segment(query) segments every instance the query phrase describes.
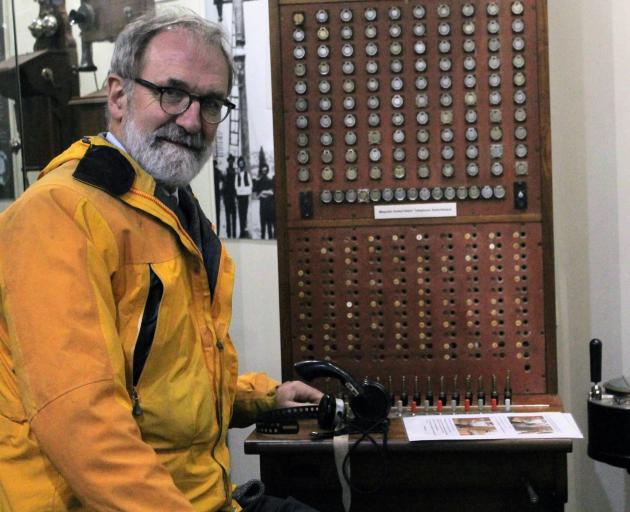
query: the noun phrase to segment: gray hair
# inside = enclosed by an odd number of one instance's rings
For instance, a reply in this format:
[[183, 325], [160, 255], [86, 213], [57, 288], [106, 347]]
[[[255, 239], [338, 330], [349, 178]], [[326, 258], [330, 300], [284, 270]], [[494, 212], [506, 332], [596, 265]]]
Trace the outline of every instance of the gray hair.
[[202, 18], [191, 10], [179, 7], [165, 9], [157, 13], [150, 12], [129, 23], [117, 37], [112, 56], [109, 73], [118, 75], [125, 79], [130, 80], [138, 77], [144, 63], [145, 51], [153, 37], [172, 27], [181, 27], [199, 37], [210, 46], [219, 48], [222, 52], [228, 66], [228, 94], [231, 89], [233, 78], [233, 63], [230, 45], [222, 25]]

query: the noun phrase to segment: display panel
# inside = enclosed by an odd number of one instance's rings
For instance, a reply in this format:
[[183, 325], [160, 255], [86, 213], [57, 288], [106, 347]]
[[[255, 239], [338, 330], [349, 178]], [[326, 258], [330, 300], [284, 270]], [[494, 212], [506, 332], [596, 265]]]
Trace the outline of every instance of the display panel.
[[280, 255], [284, 377], [290, 377], [292, 363], [305, 358], [329, 358], [358, 375], [396, 381], [419, 378], [447, 379], [511, 374], [513, 388], [520, 393], [555, 392], [555, 341], [548, 126], [546, 22], [546, 3], [534, 0], [454, 1], [437, 2], [274, 2], [271, 9], [276, 48], [274, 96], [277, 155], [283, 153]]
[[462, 386], [466, 375], [491, 377], [492, 373], [504, 379], [510, 368], [513, 387], [527, 393], [546, 392], [544, 346], [542, 264], [540, 252], [541, 234], [537, 224], [483, 224], [478, 226], [453, 225], [308, 229], [290, 231], [290, 264], [292, 326], [291, 341], [293, 360], [328, 357], [355, 373], [386, 382], [391, 375], [398, 383], [404, 374], [410, 383], [413, 377], [444, 376], [450, 382], [458, 373]]
[[[287, 187], [314, 194], [314, 216], [325, 219], [353, 216], [370, 218], [374, 202], [459, 200], [458, 212], [464, 215], [540, 212], [540, 142], [538, 134], [536, 12], [533, 7], [526, 9], [523, 3], [452, 3], [400, 4], [385, 2], [302, 5], [281, 10], [281, 47], [291, 53], [291, 65], [283, 73], [283, 131], [288, 135]], [[303, 217], [295, 200], [289, 206], [289, 221]], [[520, 181], [526, 201], [515, 201], [513, 184]]]

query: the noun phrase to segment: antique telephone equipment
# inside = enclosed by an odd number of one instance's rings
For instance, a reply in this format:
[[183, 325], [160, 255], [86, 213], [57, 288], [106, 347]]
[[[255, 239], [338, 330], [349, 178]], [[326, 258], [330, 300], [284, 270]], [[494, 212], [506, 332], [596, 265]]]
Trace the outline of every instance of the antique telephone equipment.
[[598, 339], [592, 339], [589, 346], [590, 356], [591, 387], [588, 402], [588, 455], [594, 459], [615, 466], [625, 468], [630, 474], [630, 377], [621, 376], [608, 381], [601, 386], [602, 342]]
[[[96, 69], [92, 56], [92, 43], [102, 41], [113, 41], [125, 25], [147, 11], [154, 9], [154, 0], [81, 0], [79, 7], [67, 14], [64, 0], [38, 0], [39, 14], [28, 26], [35, 40], [32, 52], [15, 56], [0, 62], [0, 95], [15, 100], [16, 116], [20, 138], [11, 142], [12, 150], [16, 153], [21, 150], [23, 189], [29, 186], [28, 173], [40, 171], [53, 156], [60, 153], [79, 136], [104, 129], [106, 124], [102, 118], [104, 96], [99, 96], [101, 102], [91, 95], [81, 104], [78, 71], [92, 71]], [[82, 61], [77, 65], [76, 43], [72, 35], [71, 24], [77, 24], [81, 30]]]
[[[15, 100], [15, 117], [19, 136], [11, 141], [11, 150], [15, 153], [21, 152], [22, 180], [24, 190], [29, 186], [28, 171], [39, 172], [54, 155], [59, 153], [72, 142], [68, 127], [75, 123], [66, 106], [71, 97], [79, 93], [79, 79], [73, 71], [76, 60], [76, 47], [67, 18], [64, 0], [39, 0], [39, 14], [28, 27], [35, 40], [33, 51], [16, 55], [0, 62], [0, 95]], [[16, 39], [13, 47], [21, 50]], [[17, 38], [15, 25], [13, 38]]]
[[342, 431], [348, 427], [358, 431], [380, 427], [386, 422], [389, 411], [390, 405], [385, 388], [379, 383], [367, 380], [361, 383], [356, 380], [346, 371], [328, 361], [309, 360], [296, 363], [294, 368], [299, 377], [307, 381], [311, 381], [317, 378], [330, 378], [338, 380], [348, 392], [348, 412], [343, 400], [327, 393], [322, 398], [317, 406], [306, 406], [272, 410], [259, 417], [256, 426], [258, 432], [265, 433], [297, 433], [299, 427], [296, 420], [306, 418], [316, 418], [320, 428], [328, 432], [313, 435], [315, 439], [329, 436], [331, 432]]
[[[308, 382], [319, 377], [326, 377], [338, 379], [349, 392], [349, 406], [353, 416], [353, 423], [367, 428], [386, 420], [389, 412], [390, 405], [385, 388], [379, 383], [366, 380], [361, 384], [354, 379], [349, 373], [328, 361], [309, 360], [296, 363], [294, 367], [298, 375]], [[333, 395], [325, 394], [321, 400], [318, 410], [318, 422], [320, 427], [326, 429], [334, 428], [345, 419], [339, 415], [339, 404]]]
[[[389, 472], [387, 457], [387, 439], [389, 423], [388, 418], [390, 403], [387, 392], [381, 384], [367, 379], [362, 383], [357, 382], [349, 373], [328, 361], [309, 360], [296, 363], [294, 368], [299, 376], [308, 382], [319, 377], [337, 378], [349, 392], [349, 406], [351, 415], [339, 416], [337, 401], [333, 395], [325, 394], [320, 401], [318, 409], [318, 425], [324, 429], [335, 429], [331, 432], [312, 433], [311, 438], [316, 440], [333, 436], [333, 449], [339, 481], [342, 489], [342, 501], [345, 512], [350, 510], [352, 491], [363, 493], [372, 493], [378, 491], [387, 479]], [[351, 478], [350, 463], [350, 456], [364, 440], [368, 440], [376, 450], [379, 462], [376, 470], [381, 472], [380, 484], [372, 488], [367, 488]], [[382, 447], [372, 436], [373, 433], [383, 433]], [[361, 434], [350, 446], [348, 434]]]
[[[348, 393], [348, 406], [340, 399], [331, 394], [324, 394], [318, 406], [306, 406], [272, 410], [259, 417], [256, 426], [257, 432], [278, 434], [297, 433], [299, 429], [297, 418], [317, 418], [319, 427], [324, 431], [311, 433], [311, 439], [318, 440], [333, 437], [333, 449], [339, 480], [342, 490], [342, 500], [345, 511], [350, 510], [351, 492], [370, 493], [378, 491], [387, 479], [389, 472], [387, 458], [387, 438], [389, 423], [388, 418], [390, 403], [386, 390], [380, 383], [366, 380], [360, 383], [347, 372], [329, 361], [309, 360], [296, 363], [294, 368], [299, 377], [306, 381], [311, 381], [317, 378], [330, 378], [339, 380]], [[378, 479], [379, 483], [375, 488], [366, 488], [351, 478], [350, 463], [350, 456], [364, 440], [368, 440], [377, 451], [378, 461], [376, 471], [380, 471], [382, 477]], [[382, 446], [371, 435], [375, 433], [382, 433]], [[347, 434], [358, 434], [351, 444]]]
[[81, 31], [81, 60], [77, 70], [81, 72], [94, 72], [97, 68], [93, 62], [92, 43], [104, 41], [114, 41], [116, 37], [128, 23], [147, 11], [155, 9], [153, 0], [82, 0], [79, 7], [70, 11], [69, 16], [70, 23], [78, 25]]

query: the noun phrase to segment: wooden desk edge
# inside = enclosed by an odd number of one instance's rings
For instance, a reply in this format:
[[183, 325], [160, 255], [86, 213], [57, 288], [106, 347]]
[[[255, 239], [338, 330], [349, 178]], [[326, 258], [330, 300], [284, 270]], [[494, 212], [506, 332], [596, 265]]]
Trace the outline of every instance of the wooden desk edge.
[[[409, 442], [402, 422], [400, 418], [392, 418], [388, 440], [388, 449], [393, 452], [401, 451], [412, 452], [433, 452], [498, 451], [521, 452], [542, 451], [568, 453], [572, 452], [573, 440], [565, 438], [555, 439], [519, 439], [464, 441], [443, 441]], [[319, 430], [315, 420], [300, 421], [300, 431], [294, 435], [280, 435], [260, 434], [254, 431], [247, 438], [244, 443], [244, 453], [251, 454], [287, 453], [298, 451], [309, 452], [332, 451], [332, 444], [330, 440], [316, 441], [310, 440], [310, 432]], [[514, 403], [526, 406], [512, 412], [563, 412], [561, 398], [557, 395], [526, 395], [515, 398]], [[367, 443], [363, 443], [359, 450], [373, 448]]]

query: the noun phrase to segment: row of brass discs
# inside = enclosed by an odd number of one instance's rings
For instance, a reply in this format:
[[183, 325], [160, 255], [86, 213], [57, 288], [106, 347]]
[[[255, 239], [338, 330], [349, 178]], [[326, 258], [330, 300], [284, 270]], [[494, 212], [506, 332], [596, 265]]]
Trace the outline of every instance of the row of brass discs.
[[[451, 8], [447, 3], [441, 3], [436, 6], [436, 13], [439, 19], [446, 19], [450, 17], [452, 13]], [[399, 21], [403, 18], [403, 12], [399, 6], [393, 6], [389, 8], [387, 13], [389, 20], [394, 22]], [[486, 4], [485, 9], [486, 14], [490, 17], [497, 17], [500, 13], [500, 6], [498, 2], [491, 1]], [[378, 17], [378, 10], [372, 7], [368, 7], [363, 10], [363, 19], [367, 22], [375, 22]], [[412, 14], [414, 19], [419, 20], [425, 19], [427, 15], [427, 10], [424, 5], [419, 4], [413, 7]], [[471, 18], [476, 14], [476, 8], [472, 3], [468, 2], [462, 5], [461, 10], [462, 17]], [[344, 23], [348, 23], [354, 20], [354, 11], [350, 8], [342, 8], [339, 13], [340, 20]], [[514, 0], [511, 5], [511, 14], [518, 16], [523, 15], [525, 8], [522, 0]], [[315, 20], [317, 23], [324, 24], [329, 22], [329, 12], [325, 9], [319, 9], [315, 14]], [[304, 13], [295, 13], [293, 20], [295, 25], [301, 25], [305, 22]]]
[[[502, 143], [490, 144], [490, 154], [492, 158], [502, 158], [504, 155], [504, 147]], [[477, 158], [479, 154], [479, 147], [475, 144], [469, 144], [465, 149], [465, 154], [467, 159], [473, 160]], [[449, 145], [443, 145], [440, 154], [443, 160], [452, 160], [455, 156], [455, 151], [453, 147]], [[383, 156], [381, 149], [377, 147], [373, 147], [369, 150], [368, 159], [372, 162], [379, 162]], [[393, 149], [393, 161], [400, 162], [404, 161], [406, 157], [406, 150], [400, 146]], [[320, 154], [321, 161], [326, 164], [332, 163], [334, 157], [332, 149], [323, 149]], [[345, 161], [348, 163], [353, 163], [357, 161], [358, 157], [357, 149], [349, 148], [345, 152]], [[307, 164], [310, 159], [310, 154], [307, 149], [298, 150], [297, 159], [298, 163], [303, 164]], [[429, 160], [430, 154], [429, 150], [426, 146], [422, 146], [416, 151], [418, 160], [425, 161]], [[517, 144], [515, 147], [515, 155], [520, 158], [526, 157], [528, 152], [526, 144]], [[502, 173], [496, 173], [497, 176]]]
[[[431, 178], [431, 168], [429, 164], [425, 163], [420, 163], [416, 169], [416, 177], [422, 180]], [[502, 162], [498, 161], [493, 161], [488, 169], [491, 177], [501, 177], [504, 173], [504, 167]], [[344, 177], [347, 181], [356, 181], [359, 177], [359, 171], [357, 166], [352, 165], [345, 166]], [[377, 165], [371, 165], [368, 169], [368, 177], [373, 180], [377, 181], [383, 179], [383, 170], [381, 166]], [[394, 179], [401, 180], [407, 178], [407, 168], [402, 164], [393, 165], [392, 173]], [[445, 178], [452, 178], [456, 175], [455, 166], [450, 163], [445, 163], [440, 165], [440, 173]], [[477, 162], [469, 162], [465, 167], [466, 175], [471, 178], [475, 178], [480, 176], [480, 169]], [[335, 180], [335, 171], [332, 167], [327, 165], [321, 169], [320, 177], [323, 181], [328, 182]], [[525, 161], [516, 161], [514, 164], [514, 174], [517, 176], [526, 176], [528, 173], [528, 163]], [[308, 182], [311, 178], [311, 170], [307, 167], [303, 166], [298, 168], [298, 172], [297, 177], [299, 182]]]
[[321, 190], [320, 199], [323, 204], [336, 203], [356, 203], [404, 201], [428, 201], [433, 200], [437, 201], [446, 200], [476, 200], [505, 199], [507, 190], [501, 185], [487, 185], [480, 187], [472, 184], [472, 186], [444, 187], [423, 187], [419, 188], [413, 187], [406, 188], [402, 187], [394, 188], [355, 189], [341, 190]]

